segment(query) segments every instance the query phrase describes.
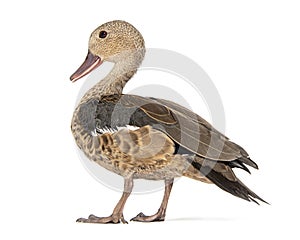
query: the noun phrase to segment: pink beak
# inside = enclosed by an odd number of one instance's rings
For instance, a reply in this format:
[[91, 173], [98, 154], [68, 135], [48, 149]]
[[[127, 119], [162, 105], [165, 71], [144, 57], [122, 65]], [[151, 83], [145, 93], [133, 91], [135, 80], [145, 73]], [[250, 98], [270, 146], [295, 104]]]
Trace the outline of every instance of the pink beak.
[[88, 53], [85, 60], [81, 66], [71, 75], [70, 79], [73, 83], [74, 82], [83, 77], [99, 66], [102, 62], [100, 57], [96, 56], [89, 52]]

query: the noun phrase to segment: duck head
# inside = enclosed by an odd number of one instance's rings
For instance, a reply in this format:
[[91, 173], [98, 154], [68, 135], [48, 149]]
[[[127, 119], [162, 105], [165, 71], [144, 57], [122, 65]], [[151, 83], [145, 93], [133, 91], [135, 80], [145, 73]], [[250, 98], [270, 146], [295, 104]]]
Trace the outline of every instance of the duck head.
[[88, 53], [85, 60], [81, 66], [71, 75], [70, 80], [74, 82], [86, 75], [99, 66], [105, 61], [113, 62], [127, 68], [130, 68], [132, 70], [137, 69], [143, 59], [145, 53], [145, 49], [143, 37], [135, 27], [128, 23], [120, 20], [116, 20], [104, 24], [95, 29], [92, 33], [89, 40]]

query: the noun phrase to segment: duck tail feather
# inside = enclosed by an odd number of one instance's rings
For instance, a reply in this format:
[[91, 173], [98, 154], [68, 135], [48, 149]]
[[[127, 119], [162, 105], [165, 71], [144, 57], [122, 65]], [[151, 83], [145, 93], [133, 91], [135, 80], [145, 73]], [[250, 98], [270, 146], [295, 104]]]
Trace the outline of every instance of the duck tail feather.
[[[259, 206], [259, 203], [255, 200], [259, 200], [264, 203], [269, 204], [269, 203], [260, 197], [251, 190], [238, 179], [234, 174], [232, 170], [231, 169], [231, 173], [227, 173], [227, 175], [221, 172], [219, 172], [211, 168], [206, 166], [202, 166], [199, 162], [193, 161], [191, 164], [203, 174], [212, 182], [220, 188], [225, 191], [235, 196], [245, 200], [247, 201], [251, 201], [257, 203]], [[223, 163], [218, 163], [221, 164]]]

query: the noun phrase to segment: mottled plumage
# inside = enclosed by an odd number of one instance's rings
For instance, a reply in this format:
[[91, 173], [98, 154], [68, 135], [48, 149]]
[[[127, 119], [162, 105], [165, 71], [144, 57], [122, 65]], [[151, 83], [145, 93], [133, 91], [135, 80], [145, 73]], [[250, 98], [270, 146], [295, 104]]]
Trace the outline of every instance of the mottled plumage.
[[160, 221], [164, 220], [168, 200], [174, 178], [184, 176], [208, 183], [213, 183], [222, 189], [236, 196], [249, 201], [264, 200], [249, 189], [236, 177], [232, 169], [236, 167], [250, 172], [246, 165], [253, 167], [257, 169], [257, 165], [249, 157], [246, 151], [238, 145], [232, 142], [225, 136], [214, 128], [209, 123], [192, 111], [168, 100], [149, 98], [133, 95], [122, 95], [122, 90], [126, 83], [135, 73], [143, 58], [145, 50], [144, 41], [140, 33], [131, 25], [123, 21], [114, 21], [102, 25], [93, 32], [90, 38], [88, 55], [83, 65], [71, 76], [71, 80], [75, 81], [88, 73], [104, 61], [111, 61], [115, 63], [113, 70], [106, 77], [87, 92], [75, 110], [72, 121], [72, 130], [76, 143], [88, 158], [105, 168], [124, 177], [124, 192], [112, 215], [103, 219], [92, 215], [87, 219], [79, 218], [80, 222], [106, 223], [111, 222], [126, 222], [123, 216], [123, 208], [133, 186], [133, 179], [165, 180], [166, 186], [164, 198], [160, 208], [157, 213], [151, 216], [146, 216], [141, 213], [131, 220], [138, 221]]

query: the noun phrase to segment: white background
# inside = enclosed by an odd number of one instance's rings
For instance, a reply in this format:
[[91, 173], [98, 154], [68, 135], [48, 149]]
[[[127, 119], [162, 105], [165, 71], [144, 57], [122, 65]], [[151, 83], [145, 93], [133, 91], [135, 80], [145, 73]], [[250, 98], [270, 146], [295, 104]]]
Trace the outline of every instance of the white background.
[[[118, 238], [139, 239], [176, 238], [195, 239], [255, 239], [275, 237], [293, 239], [299, 238], [297, 226], [299, 211], [299, 154], [299, 132], [300, 30], [300, 6], [298, 1], [198, 1], [193, 4], [188, 1], [77, 1], [29, 1], [2, 2], [0, 7], [1, 41], [0, 47], [1, 59], [1, 92], [0, 96], [1, 112], [1, 156], [0, 179], [1, 186], [0, 209], [0, 239], [95, 239]], [[113, 19], [122, 19], [132, 23], [142, 32], [148, 47], [165, 48], [179, 52], [195, 60], [210, 76], [222, 97], [226, 115], [226, 135], [246, 148], [252, 157], [260, 166], [260, 171], [253, 170], [251, 176], [236, 170], [243, 182], [272, 204], [259, 206], [234, 197], [211, 185], [207, 185], [188, 179], [177, 181], [172, 192], [167, 214], [167, 221], [153, 224], [131, 223], [127, 225], [92, 225], [75, 223], [76, 218], [85, 217], [92, 213], [102, 216], [110, 214], [121, 194], [98, 183], [85, 170], [78, 158], [69, 126], [76, 97], [83, 80], [75, 84], [70, 83], [69, 77], [84, 59], [87, 49], [87, 43], [90, 32], [100, 24]], [[131, 196], [125, 208], [125, 218], [129, 219], [141, 211], [147, 214], [155, 213], [160, 203], [163, 192], [157, 192], [152, 194]], [[134, 81], [138, 81], [138, 74]]]

